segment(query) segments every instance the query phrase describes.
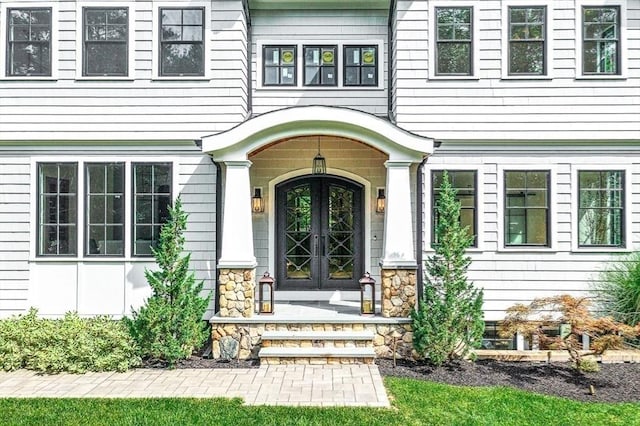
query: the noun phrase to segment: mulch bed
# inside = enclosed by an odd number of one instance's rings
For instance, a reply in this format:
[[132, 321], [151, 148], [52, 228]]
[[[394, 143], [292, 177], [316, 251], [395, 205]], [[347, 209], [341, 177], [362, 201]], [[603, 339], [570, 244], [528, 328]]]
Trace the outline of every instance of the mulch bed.
[[[395, 368], [391, 359], [375, 359], [382, 376], [403, 377], [462, 386], [505, 386], [543, 394], [558, 396], [580, 401], [597, 402], [640, 402], [640, 363], [600, 364], [600, 371], [593, 373], [580, 373], [569, 363], [508, 362], [489, 360], [481, 360], [474, 363], [463, 361], [452, 363], [439, 367], [435, 367], [423, 362], [416, 362], [405, 360], [398, 360]], [[259, 360], [219, 360], [204, 358], [198, 354], [179, 362], [175, 368], [201, 368], [205, 369], [238, 368], [259, 368]], [[166, 368], [166, 365], [145, 363], [144, 368]], [[590, 384], [595, 387], [595, 395], [590, 394]]]

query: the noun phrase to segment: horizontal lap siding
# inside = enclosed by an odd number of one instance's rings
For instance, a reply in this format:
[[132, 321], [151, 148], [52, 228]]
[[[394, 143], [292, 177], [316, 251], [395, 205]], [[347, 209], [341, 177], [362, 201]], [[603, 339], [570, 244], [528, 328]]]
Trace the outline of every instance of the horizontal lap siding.
[[76, 71], [76, 62], [82, 55], [77, 52], [77, 19], [82, 19], [75, 2], [58, 2], [58, 17], [57, 67], [58, 81], [36, 81], [27, 79], [0, 82], [0, 139], [10, 140], [79, 139], [183, 139], [198, 139], [205, 135], [229, 129], [246, 119], [248, 111], [248, 82], [247, 25], [241, 1], [211, 1], [210, 27], [206, 44], [211, 60], [204, 65], [212, 79], [198, 80], [186, 78], [159, 81], [153, 79], [153, 66], [157, 67], [157, 59], [153, 57], [153, 31], [159, 24], [153, 21], [153, 10], [167, 3], [149, 2], [129, 2], [130, 13], [134, 13], [134, 27], [130, 29], [136, 39], [129, 47], [135, 50], [132, 80], [118, 81], [81, 80]]
[[[388, 111], [387, 100], [387, 44], [388, 12], [384, 10], [341, 10], [332, 11], [328, 10], [284, 10], [270, 11], [256, 10], [252, 11], [253, 93], [253, 113], [260, 114], [285, 107], [311, 105], [322, 105], [348, 107], [379, 115], [386, 115]], [[384, 80], [384, 90], [376, 89], [356, 89], [341, 87], [325, 90], [302, 87], [303, 75], [297, 75], [300, 88], [260, 88], [258, 80], [258, 68], [262, 66], [258, 61], [258, 43], [267, 41], [285, 44], [295, 43], [299, 40], [312, 43], [348, 44], [350, 40], [361, 42], [383, 41], [383, 52], [379, 52], [379, 59], [382, 63], [382, 74], [378, 77]], [[338, 62], [338, 73], [342, 74], [343, 63]], [[298, 61], [303, 61], [302, 52], [298, 48]]]
[[[617, 254], [575, 251], [572, 244], [573, 234], [572, 220], [575, 216], [577, 207], [573, 202], [577, 185], [573, 180], [573, 173], [586, 165], [614, 169], [629, 169], [629, 179], [625, 186], [625, 196], [629, 198], [629, 208], [624, 213], [630, 217], [631, 230], [627, 233], [627, 248], [632, 249], [640, 247], [640, 157], [638, 148], [622, 152], [584, 154], [555, 152], [542, 154], [525, 150], [520, 153], [505, 145], [501, 154], [482, 153], [483, 147], [475, 145], [472, 152], [463, 152], [459, 149], [449, 151], [445, 143], [429, 160], [425, 168], [425, 206], [430, 203], [431, 192], [429, 178], [431, 170], [457, 169], [463, 166], [478, 170], [483, 185], [479, 188], [478, 222], [482, 232], [479, 237], [480, 248], [468, 251], [472, 261], [468, 276], [477, 286], [484, 288], [484, 301], [485, 319], [492, 320], [503, 318], [505, 309], [516, 303], [528, 303], [534, 298], [567, 293], [579, 296], [590, 295], [593, 285], [601, 279], [601, 273], [613, 260], [623, 258], [625, 253]], [[552, 174], [551, 198], [552, 212], [550, 227], [552, 235], [552, 249], [540, 251], [504, 250], [499, 239], [499, 230], [503, 225], [503, 216], [498, 209], [498, 202], [502, 203], [503, 194], [498, 193], [498, 180], [503, 178], [499, 171], [523, 166], [531, 170], [550, 169]], [[431, 225], [431, 213], [425, 210], [425, 229]], [[425, 259], [430, 255], [431, 251], [425, 251]], [[560, 141], [553, 146], [561, 146]]]
[[30, 200], [30, 165], [27, 157], [16, 157], [0, 156], [0, 318], [24, 311], [27, 307], [27, 303], [29, 287], [29, 262], [30, 229], [29, 224], [31, 207]]
[[622, 41], [622, 48], [627, 56], [627, 79], [576, 79], [576, 44], [580, 49], [581, 41], [574, 38], [582, 32], [576, 28], [575, 2], [566, 0], [550, 2], [552, 21], [548, 22], [552, 51], [547, 60], [551, 79], [540, 80], [526, 79], [502, 79], [501, 61], [507, 59], [507, 53], [502, 51], [502, 36], [506, 28], [506, 17], [502, 17], [502, 1], [480, 1], [462, 2], [466, 5], [472, 4], [479, 19], [478, 37], [474, 42], [479, 44], [477, 80], [443, 80], [429, 79], [429, 47], [430, 28], [429, 1], [399, 1], [397, 5], [395, 72], [396, 116], [398, 124], [405, 129], [439, 139], [485, 140], [534, 139], [626, 139], [637, 140], [640, 136], [640, 16], [640, 0], [628, 0], [625, 26], [628, 39]]

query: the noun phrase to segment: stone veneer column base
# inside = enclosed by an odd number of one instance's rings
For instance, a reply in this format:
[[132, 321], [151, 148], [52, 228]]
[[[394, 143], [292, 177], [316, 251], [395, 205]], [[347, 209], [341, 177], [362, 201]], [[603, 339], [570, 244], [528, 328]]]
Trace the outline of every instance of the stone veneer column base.
[[219, 283], [218, 292], [220, 307], [219, 315], [222, 317], [251, 317], [254, 313], [255, 306], [254, 299], [255, 277], [255, 269], [221, 269], [219, 275]]
[[410, 313], [416, 304], [416, 269], [382, 269], [381, 274], [382, 278], [381, 289], [381, 307], [382, 317], [409, 317]]

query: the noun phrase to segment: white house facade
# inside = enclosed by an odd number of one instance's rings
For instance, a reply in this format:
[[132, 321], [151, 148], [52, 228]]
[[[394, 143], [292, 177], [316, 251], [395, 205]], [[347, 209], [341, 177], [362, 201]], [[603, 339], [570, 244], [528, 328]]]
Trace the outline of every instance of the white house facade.
[[275, 301], [323, 302], [360, 300], [360, 278], [368, 271], [376, 283], [377, 317], [402, 325], [422, 292], [422, 264], [432, 251], [435, 206], [443, 172], [447, 170], [462, 204], [461, 220], [475, 237], [469, 278], [484, 291], [485, 321], [500, 321], [509, 305], [559, 293], [587, 295], [609, 261], [640, 248], [640, 0], [336, 0], [0, 1], [0, 318], [27, 311], [32, 305], [44, 316], [57, 317], [72, 309], [82, 315], [126, 316], [150, 294], [143, 270], [155, 267], [151, 251], [172, 200], [179, 196], [190, 218], [185, 236], [193, 270], [212, 295], [206, 318], [224, 325], [257, 317], [255, 285], [266, 270], [276, 280]]

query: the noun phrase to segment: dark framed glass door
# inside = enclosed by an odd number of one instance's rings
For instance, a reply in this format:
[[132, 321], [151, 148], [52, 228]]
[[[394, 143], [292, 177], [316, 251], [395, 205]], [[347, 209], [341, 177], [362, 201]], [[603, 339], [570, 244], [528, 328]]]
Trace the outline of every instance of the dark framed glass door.
[[276, 275], [278, 288], [291, 290], [357, 289], [359, 279], [363, 272], [363, 234], [362, 230], [363, 216], [362, 202], [363, 198], [363, 187], [355, 182], [333, 176], [313, 176], [292, 179], [277, 186], [276, 191], [277, 220], [276, 231], [277, 244]]

